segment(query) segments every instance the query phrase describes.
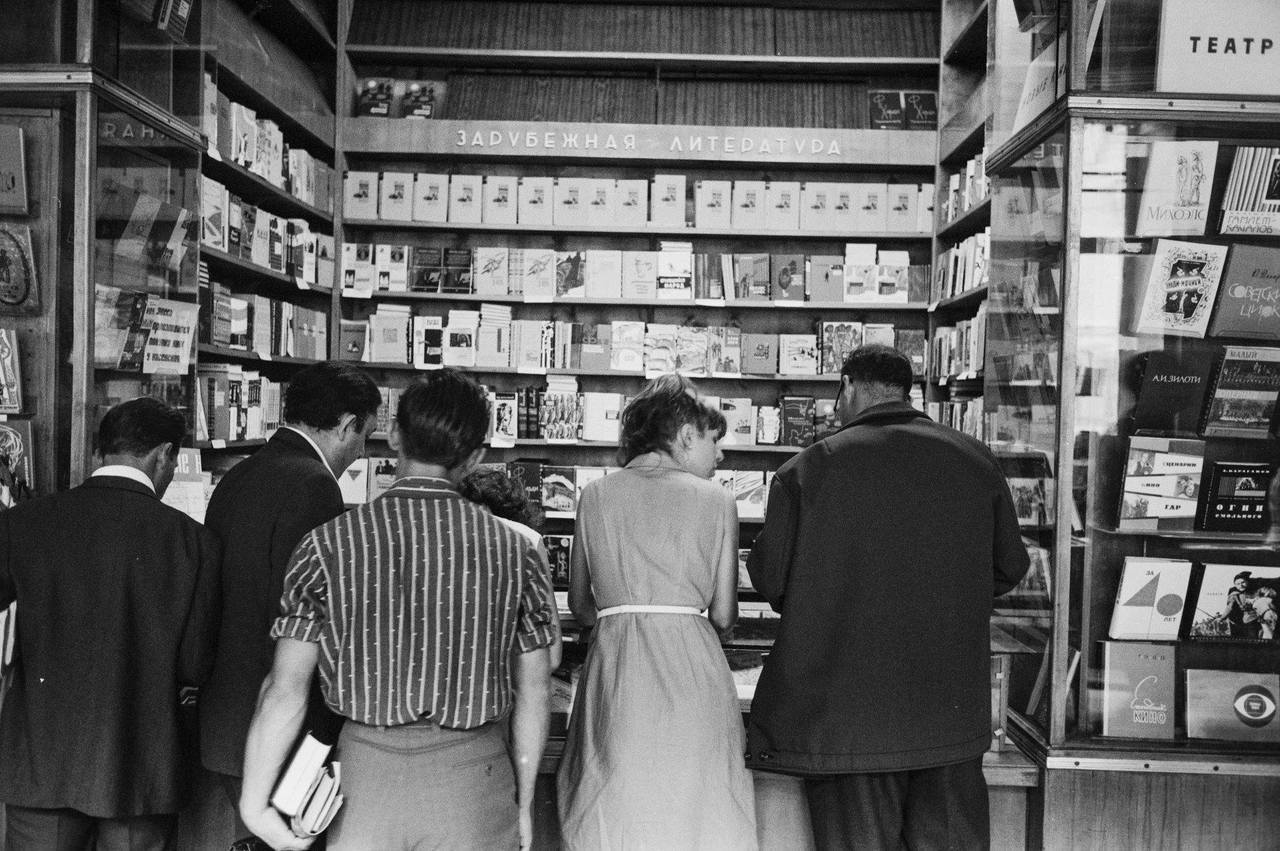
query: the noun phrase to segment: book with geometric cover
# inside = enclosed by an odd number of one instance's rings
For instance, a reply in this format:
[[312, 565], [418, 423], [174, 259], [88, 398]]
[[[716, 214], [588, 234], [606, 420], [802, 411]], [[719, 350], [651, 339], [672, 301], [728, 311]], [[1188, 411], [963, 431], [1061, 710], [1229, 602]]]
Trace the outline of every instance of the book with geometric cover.
[[1229, 346], [1226, 350], [1210, 400], [1204, 428], [1204, 436], [1217, 436], [1266, 439], [1270, 431], [1280, 390], [1280, 348], [1246, 347]]
[[1192, 530], [1196, 518], [1204, 458], [1204, 441], [1155, 437], [1133, 436], [1130, 441], [1126, 464], [1118, 525], [1119, 531], [1147, 531]]
[[1122, 575], [1109, 629], [1109, 636], [1114, 639], [1157, 640], [1176, 641], [1185, 605], [1192, 566], [1191, 561], [1130, 556], [1125, 558]]
[[1224, 246], [1159, 239], [1157, 244], [1144, 295], [1135, 323], [1135, 332], [1204, 338], [1226, 258], [1228, 248]]
[[1102, 645], [1105, 684], [1103, 694], [1102, 735], [1154, 739], [1173, 739], [1175, 735], [1175, 648], [1170, 645], [1130, 642], [1104, 641]]

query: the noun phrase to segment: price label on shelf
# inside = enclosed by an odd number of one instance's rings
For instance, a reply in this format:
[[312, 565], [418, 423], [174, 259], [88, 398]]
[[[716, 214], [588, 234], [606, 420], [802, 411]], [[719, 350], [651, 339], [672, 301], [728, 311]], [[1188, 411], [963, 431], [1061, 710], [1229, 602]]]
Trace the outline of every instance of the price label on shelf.
[[225, 449], [227, 445], [226, 439], [214, 439], [210, 441], [212, 448], [217, 449]]

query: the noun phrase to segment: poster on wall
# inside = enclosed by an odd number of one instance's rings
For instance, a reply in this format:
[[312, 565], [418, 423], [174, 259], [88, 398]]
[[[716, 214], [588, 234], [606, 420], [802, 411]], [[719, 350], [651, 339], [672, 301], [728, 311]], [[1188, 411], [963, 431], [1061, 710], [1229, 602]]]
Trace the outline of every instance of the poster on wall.
[[1280, 4], [1272, 0], [1232, 0], [1229, 17], [1222, 14], [1222, 5], [1216, 0], [1164, 0], [1161, 8], [1156, 83], [1158, 91], [1203, 94], [1223, 94], [1243, 97], [1252, 95], [1271, 96], [1280, 94]]
[[27, 226], [8, 222], [0, 222], [0, 313], [27, 312], [36, 310], [39, 304], [37, 279], [30, 231]]
[[23, 128], [11, 125], [0, 125], [0, 214], [11, 215], [27, 215], [29, 211], [25, 165], [25, 152]]

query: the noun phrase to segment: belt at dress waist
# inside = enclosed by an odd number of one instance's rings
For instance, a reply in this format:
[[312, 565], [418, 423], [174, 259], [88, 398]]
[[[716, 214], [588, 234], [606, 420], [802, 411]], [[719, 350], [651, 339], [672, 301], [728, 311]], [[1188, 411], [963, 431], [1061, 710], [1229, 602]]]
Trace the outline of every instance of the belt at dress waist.
[[602, 618], [614, 615], [633, 613], [679, 614], [686, 615], [705, 616], [704, 612], [697, 607], [669, 605], [628, 604], [608, 607], [597, 612], [597, 618]]

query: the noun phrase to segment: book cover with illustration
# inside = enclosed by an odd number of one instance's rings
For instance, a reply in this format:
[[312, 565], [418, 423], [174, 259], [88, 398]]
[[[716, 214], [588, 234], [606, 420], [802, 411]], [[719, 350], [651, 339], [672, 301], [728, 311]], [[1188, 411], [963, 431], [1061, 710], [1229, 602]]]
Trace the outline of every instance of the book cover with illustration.
[[1266, 642], [1275, 644], [1277, 640], [1277, 617], [1280, 610], [1280, 567], [1232, 564], [1206, 563], [1195, 605], [1194, 617], [1188, 633], [1190, 638], [1207, 640], [1251, 643]]
[[1280, 348], [1248, 347], [1228, 346], [1225, 352], [1210, 399], [1203, 432], [1207, 436], [1214, 436], [1263, 439], [1268, 436], [1274, 419], [1277, 399], [1280, 394]]
[[1280, 742], [1280, 722], [1277, 718], [1277, 703], [1280, 699], [1280, 674], [1193, 669], [1186, 670], [1186, 722], [1188, 738], [1273, 743]]
[[1136, 230], [1137, 236], [1199, 236], [1205, 233], [1210, 198], [1217, 157], [1218, 143], [1214, 141], [1192, 140], [1153, 140], [1151, 144]]
[[1270, 484], [1276, 473], [1276, 461], [1240, 461], [1218, 460], [1210, 463], [1208, 479], [1196, 527], [1208, 531], [1220, 531], [1262, 534], [1270, 527], [1271, 517], [1267, 497]]
[[1175, 647], [1171, 645], [1135, 642], [1103, 641], [1102, 645], [1105, 684], [1103, 694], [1102, 735], [1152, 739], [1173, 739], [1175, 735]]
[[1149, 531], [1192, 530], [1196, 518], [1204, 460], [1204, 441], [1142, 436], [1133, 436], [1130, 441], [1125, 467], [1118, 527], [1122, 531]]
[[1239, 244], [1233, 246], [1218, 297], [1218, 303], [1209, 328], [1209, 334], [1214, 337], [1233, 337], [1280, 342], [1280, 248]]
[[1136, 322], [1136, 332], [1203, 338], [1206, 333], [1210, 316], [1220, 282], [1228, 248], [1224, 246], [1161, 239], [1156, 242], [1155, 255]]
[[1186, 560], [1131, 556], [1125, 558], [1108, 635], [1113, 639], [1162, 640], [1172, 641], [1177, 639], [1186, 602], [1192, 567], [1191, 562]]

